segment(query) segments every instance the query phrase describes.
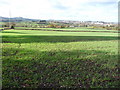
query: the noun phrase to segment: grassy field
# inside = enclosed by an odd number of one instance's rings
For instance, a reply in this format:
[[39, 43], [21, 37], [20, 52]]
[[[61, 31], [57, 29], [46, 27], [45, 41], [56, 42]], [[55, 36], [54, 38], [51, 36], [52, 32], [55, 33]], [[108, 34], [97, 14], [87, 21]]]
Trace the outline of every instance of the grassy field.
[[106, 32], [116, 32], [116, 33], [120, 31], [116, 30], [112, 30], [100, 29], [94, 29], [87, 27], [89, 28], [85, 27], [81, 27], [67, 28], [38, 28], [24, 27], [15, 27], [15, 29], [32, 29], [45, 30], [51, 30], [49, 31], [53, 30], [57, 30], [70, 31], [93, 31]]
[[2, 48], [3, 46], [2, 53], [3, 63], [2, 67], [3, 71], [3, 88], [11, 87], [12, 89], [13, 87], [20, 88], [25, 88], [29, 87], [33, 88], [38, 87], [36, 88], [49, 87], [63, 87], [80, 88], [80, 87], [84, 88], [88, 87], [95, 88], [110, 88], [119, 87], [118, 63], [118, 34], [116, 33], [94, 32], [64, 32], [50, 31], [18, 30], [6, 30], [2, 31]]

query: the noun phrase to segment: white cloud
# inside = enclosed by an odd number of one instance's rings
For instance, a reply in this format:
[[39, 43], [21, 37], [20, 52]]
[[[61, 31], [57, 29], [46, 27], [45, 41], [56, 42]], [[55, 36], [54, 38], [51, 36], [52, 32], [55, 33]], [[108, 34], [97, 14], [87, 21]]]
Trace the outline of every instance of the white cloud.
[[117, 21], [117, 4], [118, 0], [0, 0], [0, 16], [4, 16], [8, 17], [9, 15], [9, 8], [11, 11], [11, 16], [14, 17], [19, 17], [17, 16], [30, 18], [43, 19], [59, 19], [72, 20], [91, 20], [98, 21], [96, 20], [107, 21]]

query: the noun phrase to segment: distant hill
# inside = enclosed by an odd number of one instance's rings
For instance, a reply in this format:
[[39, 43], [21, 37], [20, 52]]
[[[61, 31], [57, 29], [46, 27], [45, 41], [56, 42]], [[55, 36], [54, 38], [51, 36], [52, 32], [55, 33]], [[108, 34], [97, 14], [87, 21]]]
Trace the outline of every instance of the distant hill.
[[57, 21], [58, 22], [71, 23], [82, 23], [80, 22], [85, 23], [100, 23], [113, 24], [117, 24], [117, 22], [110, 22], [96, 21], [80, 21], [66, 20], [46, 20], [36, 19], [32, 19], [20, 17], [12, 17], [14, 18], [4, 17], [0, 16], [0, 22], [9, 22], [10, 19], [10, 22], [17, 22], [30, 21], [34, 22], [39, 21], [43, 21], [56, 22]]
[[40, 21], [37, 19], [32, 19], [20, 17], [15, 17], [11, 18], [5, 17], [0, 16], [0, 22], [9, 22], [10, 19], [10, 22], [16, 22], [29, 21]]

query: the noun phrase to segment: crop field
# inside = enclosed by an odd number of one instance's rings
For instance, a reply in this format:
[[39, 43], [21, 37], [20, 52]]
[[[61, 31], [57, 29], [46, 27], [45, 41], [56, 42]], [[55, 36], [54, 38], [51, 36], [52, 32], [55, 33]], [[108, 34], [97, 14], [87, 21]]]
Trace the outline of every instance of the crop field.
[[51, 87], [55, 88], [59, 87], [72, 88], [110, 88], [119, 87], [119, 81], [118, 68], [119, 70], [118, 63], [118, 33], [102, 32], [65, 32], [51, 31], [29, 30], [3, 30], [2, 33], [2, 76], [3, 80], [2, 82], [3, 88], [9, 88], [7, 87], [16, 88], [51, 88]]

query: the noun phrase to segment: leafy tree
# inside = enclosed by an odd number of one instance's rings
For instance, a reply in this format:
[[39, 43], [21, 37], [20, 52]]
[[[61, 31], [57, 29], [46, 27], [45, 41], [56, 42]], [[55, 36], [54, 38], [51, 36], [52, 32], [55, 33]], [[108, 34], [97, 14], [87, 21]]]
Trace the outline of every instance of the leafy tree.
[[14, 29], [14, 28], [13, 24], [10, 28], [10, 29]]

